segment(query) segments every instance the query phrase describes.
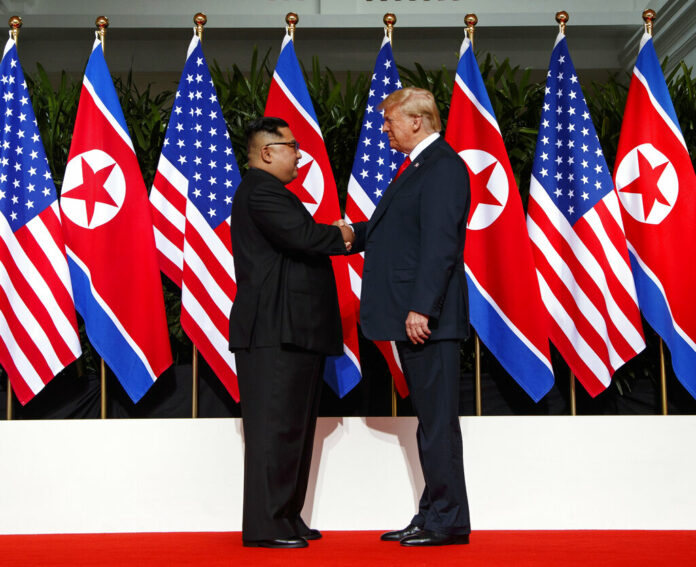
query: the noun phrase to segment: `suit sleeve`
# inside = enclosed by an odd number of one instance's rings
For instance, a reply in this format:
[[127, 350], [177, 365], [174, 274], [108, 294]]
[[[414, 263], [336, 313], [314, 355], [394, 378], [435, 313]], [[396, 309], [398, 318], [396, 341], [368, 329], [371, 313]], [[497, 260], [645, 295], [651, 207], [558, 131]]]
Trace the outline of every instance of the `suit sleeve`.
[[341, 255], [347, 253], [339, 227], [316, 223], [293, 194], [281, 186], [277, 188], [274, 184], [264, 183], [255, 188], [249, 199], [249, 212], [252, 220], [264, 235], [274, 246], [285, 251], [321, 255]]
[[351, 224], [355, 235], [355, 241], [353, 242], [350, 254], [354, 254], [362, 252], [365, 250], [365, 241], [367, 225], [367, 222], [357, 222]]
[[467, 170], [458, 157], [440, 160], [429, 174], [426, 190], [422, 193], [420, 207], [420, 239], [419, 262], [413, 292], [410, 309], [435, 318], [439, 318], [444, 299], [455, 264], [463, 262], [462, 254], [465, 228], [470, 204], [469, 181]]

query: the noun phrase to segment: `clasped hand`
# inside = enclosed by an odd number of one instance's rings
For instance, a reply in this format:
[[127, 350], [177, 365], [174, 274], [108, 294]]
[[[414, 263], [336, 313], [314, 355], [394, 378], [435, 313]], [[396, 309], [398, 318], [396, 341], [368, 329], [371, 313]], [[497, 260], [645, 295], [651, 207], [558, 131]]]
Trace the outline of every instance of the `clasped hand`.
[[338, 219], [331, 224], [334, 226], [338, 226], [341, 232], [347, 251], [350, 251], [353, 243], [355, 239], [355, 234], [351, 227], [342, 219]]

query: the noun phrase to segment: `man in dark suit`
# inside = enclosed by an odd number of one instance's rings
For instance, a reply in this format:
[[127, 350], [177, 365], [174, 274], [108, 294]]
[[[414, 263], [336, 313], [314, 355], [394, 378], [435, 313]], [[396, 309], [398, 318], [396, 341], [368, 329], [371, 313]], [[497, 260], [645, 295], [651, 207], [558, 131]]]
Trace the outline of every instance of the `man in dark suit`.
[[406, 88], [393, 93], [380, 104], [392, 149], [408, 154], [408, 158], [387, 189], [368, 222], [353, 225], [356, 237], [352, 252], [365, 251], [360, 310], [361, 329], [366, 337], [373, 340], [392, 340], [396, 343], [418, 422], [417, 440], [425, 484], [418, 511], [407, 528], [382, 535], [383, 540], [398, 541], [407, 546], [446, 545], [468, 543], [470, 530], [469, 514], [463, 466], [462, 443], [458, 412], [460, 369], [459, 342], [469, 334], [466, 282], [463, 261], [466, 225], [470, 203], [469, 180], [464, 162], [440, 136], [441, 122], [432, 94], [422, 89]]
[[235, 351], [245, 440], [243, 540], [245, 546], [283, 548], [307, 547], [307, 539], [318, 539], [322, 535], [316, 530], [310, 530], [300, 516], [306, 494], [325, 356], [343, 354], [342, 331], [335, 282], [329, 255], [345, 254], [353, 235], [349, 228], [316, 223], [298, 198], [284, 186], [298, 175], [297, 164], [302, 154], [285, 120], [266, 116], [251, 123], [247, 127], [249, 169], [236, 191], [232, 205], [231, 230], [237, 290], [230, 317], [230, 350]]

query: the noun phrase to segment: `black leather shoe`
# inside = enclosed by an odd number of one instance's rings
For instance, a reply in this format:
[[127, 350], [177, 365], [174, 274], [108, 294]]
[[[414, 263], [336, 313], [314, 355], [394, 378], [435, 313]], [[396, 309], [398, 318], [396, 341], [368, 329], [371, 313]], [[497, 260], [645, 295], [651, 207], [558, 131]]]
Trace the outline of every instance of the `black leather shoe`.
[[422, 528], [412, 524], [409, 524], [406, 528], [396, 531], [387, 532], [381, 535], [380, 538], [383, 541], [400, 541], [405, 538], [411, 536], [415, 535], [423, 531]]
[[422, 530], [418, 533], [400, 540], [401, 546], [434, 546], [469, 544], [469, 534], [445, 534], [427, 530]]
[[305, 535], [302, 536], [302, 538], [309, 541], [312, 540], [317, 540], [322, 538], [322, 535], [320, 531], [316, 529], [309, 529], [309, 533]]
[[243, 541], [243, 547], [257, 547], [278, 549], [301, 548], [308, 547], [308, 543], [304, 538], [292, 536], [292, 537], [261, 540], [247, 540]]

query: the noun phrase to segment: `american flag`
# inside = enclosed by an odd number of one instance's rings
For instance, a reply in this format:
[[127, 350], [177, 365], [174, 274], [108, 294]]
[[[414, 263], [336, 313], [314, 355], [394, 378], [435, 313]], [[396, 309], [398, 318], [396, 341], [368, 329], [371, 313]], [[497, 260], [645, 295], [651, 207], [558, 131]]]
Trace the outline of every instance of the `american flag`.
[[565, 37], [560, 33], [551, 56], [531, 182], [527, 224], [533, 247], [542, 298], [551, 316], [550, 338], [587, 391], [594, 397], [607, 387], [615, 370], [642, 350], [645, 346], [617, 195], [569, 54]]
[[16, 395], [22, 404], [26, 404], [59, 372], [81, 354], [73, 297], [61, 229], [61, 222], [56, 193], [17, 53], [15, 42], [11, 38], [6, 45], [0, 67], [0, 112], [2, 116], [2, 142], [0, 154], [0, 363], [6, 371]]
[[198, 37], [194, 36], [189, 46], [186, 62], [179, 85], [150, 197], [156, 242], [161, 270], [182, 289], [181, 326], [234, 399], [239, 400], [234, 355], [228, 350], [229, 316], [236, 289], [230, 234], [230, 217], [232, 198], [241, 178], [214, 85]]
[[[371, 81], [367, 105], [364, 114], [358, 145], [348, 186], [345, 219], [349, 223], [369, 220], [383, 194], [405, 158], [403, 154], [390, 148], [387, 134], [381, 130], [384, 122], [382, 112], [376, 108], [390, 93], [401, 88], [400, 78], [395, 64], [391, 47], [391, 43], [386, 34], [377, 57]], [[408, 395], [408, 390], [394, 343], [386, 341], [374, 341], [386, 359], [396, 387], [402, 397]], [[356, 313], [358, 308], [361, 289], [364, 253], [349, 256], [349, 264], [351, 287], [355, 297]]]

